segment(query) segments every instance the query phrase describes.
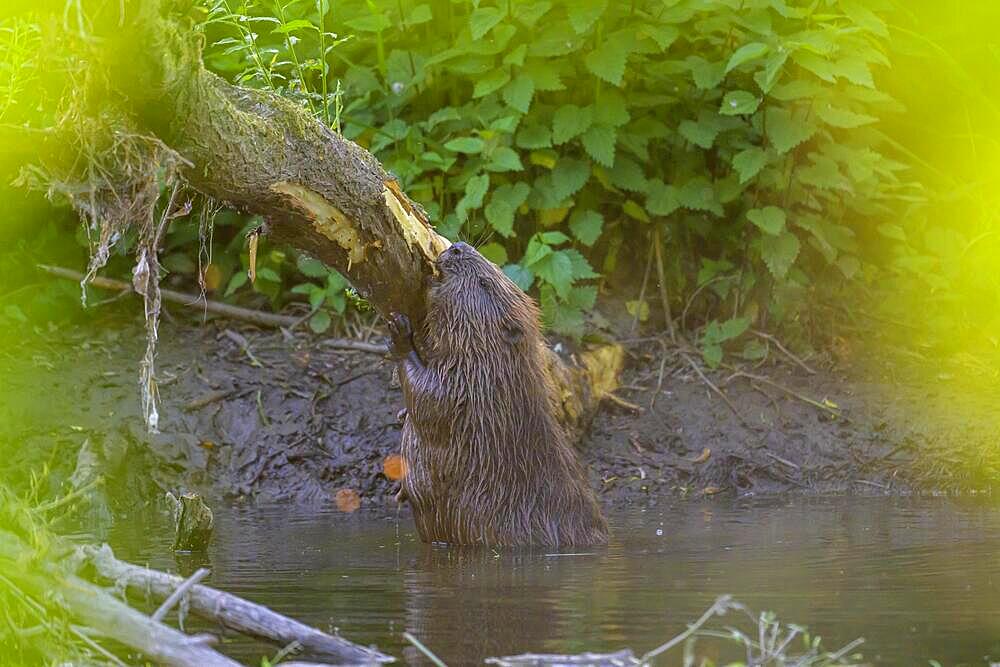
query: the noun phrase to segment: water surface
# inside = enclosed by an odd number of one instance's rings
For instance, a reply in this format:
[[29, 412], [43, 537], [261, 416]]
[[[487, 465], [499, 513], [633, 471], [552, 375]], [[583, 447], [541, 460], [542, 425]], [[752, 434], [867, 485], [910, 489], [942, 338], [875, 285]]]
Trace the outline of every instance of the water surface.
[[[610, 651], [628, 647], [641, 654], [680, 632], [721, 594], [730, 594], [753, 609], [774, 611], [785, 621], [809, 626], [832, 649], [863, 635], [865, 659], [880, 665], [927, 665], [930, 658], [944, 665], [984, 665], [1000, 659], [1000, 509], [988, 503], [943, 499], [799, 498], [778, 500], [680, 502], [647, 510], [634, 509], [610, 515], [614, 536], [608, 547], [560, 552], [540, 550], [466, 550], [420, 544], [409, 518], [392, 519], [284, 506], [215, 507], [217, 530], [207, 565], [213, 571], [209, 583], [327, 630], [337, 628], [347, 638], [420, 663], [420, 656], [400, 636], [409, 630], [451, 665], [480, 664], [485, 657], [526, 652]], [[175, 559], [161, 518], [143, 522], [121, 523], [109, 538], [119, 557], [173, 571], [201, 565]], [[274, 653], [272, 647], [233, 637], [223, 650], [251, 665]], [[660, 664], [680, 664], [676, 654]]]

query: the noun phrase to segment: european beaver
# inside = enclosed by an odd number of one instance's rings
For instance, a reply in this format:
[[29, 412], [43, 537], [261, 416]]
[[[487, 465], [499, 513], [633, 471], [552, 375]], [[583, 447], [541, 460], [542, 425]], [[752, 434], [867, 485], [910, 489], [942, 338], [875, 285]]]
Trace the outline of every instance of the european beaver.
[[399, 359], [407, 410], [402, 433], [402, 455], [406, 468], [401, 494], [410, 500], [420, 536], [425, 541], [457, 544], [524, 545], [587, 545], [607, 542], [607, 525], [577, 457], [555, 416], [556, 392], [545, 366], [545, 352], [536, 304], [501, 271], [468, 244], [459, 242], [442, 252], [435, 262], [441, 275], [428, 292], [428, 311], [417, 351], [408, 319], [398, 313], [392, 316], [393, 350]]

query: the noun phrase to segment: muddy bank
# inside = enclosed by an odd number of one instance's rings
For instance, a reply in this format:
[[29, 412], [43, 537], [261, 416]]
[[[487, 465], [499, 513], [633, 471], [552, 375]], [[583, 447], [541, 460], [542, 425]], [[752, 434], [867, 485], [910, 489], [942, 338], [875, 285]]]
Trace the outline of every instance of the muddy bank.
[[[383, 474], [383, 459], [399, 450], [401, 396], [391, 363], [375, 354], [324, 348], [322, 339], [243, 327], [230, 322], [163, 322], [158, 361], [161, 405], [160, 434], [147, 435], [140, 416], [136, 367], [144, 345], [143, 332], [133, 319], [110, 315], [88, 326], [26, 333], [22, 349], [0, 353], [0, 372], [8, 399], [0, 407], [0, 444], [12, 452], [0, 465], [4, 475], [49, 464], [53, 486], [99, 473], [107, 478], [112, 504], [125, 511], [138, 500], [159, 498], [163, 489], [190, 488], [215, 498], [331, 503], [341, 488], [359, 492], [363, 508], [396, 508], [391, 498], [396, 485]], [[711, 376], [725, 390], [733, 409], [713, 393], [684, 360], [650, 342], [632, 345], [620, 395], [642, 411], [609, 403], [600, 411], [580, 448], [595, 485], [606, 504], [651, 503], [679, 495], [815, 493], [894, 494], [933, 490], [985, 490], [998, 476], [989, 466], [968, 465], [968, 457], [996, 438], [997, 413], [980, 394], [955, 393], [946, 382], [928, 382], [881, 358], [817, 366], [812, 376], [793, 364], [756, 369], [775, 384], [726, 379], [727, 372]], [[786, 390], [840, 407], [841, 418], [792, 396]]]

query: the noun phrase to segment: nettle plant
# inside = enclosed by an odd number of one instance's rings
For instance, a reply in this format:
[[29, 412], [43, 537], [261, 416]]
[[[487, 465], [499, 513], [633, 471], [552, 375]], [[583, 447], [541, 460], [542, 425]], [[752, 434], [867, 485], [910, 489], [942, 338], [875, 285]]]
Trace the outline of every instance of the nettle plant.
[[[895, 110], [896, 102], [876, 88], [872, 70], [887, 66], [885, 23], [859, 0], [677, 0], [616, 2], [593, 0], [449, 2], [344, 0], [330, 13], [317, 2], [284, 3], [276, 24], [273, 2], [224, 8], [240, 27], [215, 40], [205, 60], [223, 74], [288, 92], [375, 153], [431, 215], [443, 235], [474, 241], [524, 289], [536, 289], [547, 323], [557, 332], [579, 337], [597, 292], [595, 279], [620, 267], [628, 252], [647, 252], [653, 239], [665, 239], [672, 296], [683, 307], [687, 295], [715, 294], [717, 306], [701, 337], [708, 362], [719, 363], [723, 345], [740, 336], [761, 313], [788, 318], [791, 306], [817, 281], [852, 279], [861, 271], [857, 233], [914, 188], [899, 177], [905, 167], [879, 152], [878, 114]], [[266, 68], [284, 73], [281, 86], [262, 77]], [[633, 304], [638, 315], [649, 312], [645, 304]], [[355, 35], [347, 43], [334, 33]]]

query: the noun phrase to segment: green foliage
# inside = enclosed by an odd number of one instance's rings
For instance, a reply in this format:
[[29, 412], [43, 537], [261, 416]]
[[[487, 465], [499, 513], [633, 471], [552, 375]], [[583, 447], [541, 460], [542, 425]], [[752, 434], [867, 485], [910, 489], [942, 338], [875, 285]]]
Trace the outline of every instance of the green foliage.
[[[245, 84], [269, 87], [301, 101], [323, 118], [331, 114], [330, 88], [341, 90], [343, 106], [337, 118], [344, 135], [371, 149], [450, 238], [491, 239], [490, 253], [522, 287], [536, 289], [547, 323], [561, 333], [579, 335], [596, 270], [615, 271], [622, 243], [645, 238], [657, 224], [671, 246], [669, 274], [682, 282], [670, 292], [682, 297], [686, 272], [701, 257], [743, 265], [743, 255], [767, 302], [788, 282], [801, 289], [838, 275], [850, 278], [860, 265], [856, 228], [914, 190], [900, 178], [903, 166], [877, 151], [882, 140], [872, 127], [893, 101], [875, 88], [873, 72], [886, 65], [884, 23], [869, 10], [850, 0], [821, 0], [808, 6], [779, 0], [609, 3], [605, 0], [460, 4], [445, 1], [382, 3], [347, 0], [324, 12], [318, 2], [211, 3], [206, 62], [219, 72]], [[318, 302], [321, 285], [298, 290]], [[743, 295], [747, 308], [768, 307]], [[733, 281], [733, 295], [749, 283]], [[772, 313], [791, 312], [786, 304]]]

